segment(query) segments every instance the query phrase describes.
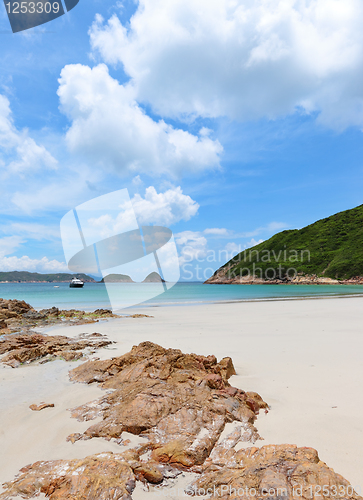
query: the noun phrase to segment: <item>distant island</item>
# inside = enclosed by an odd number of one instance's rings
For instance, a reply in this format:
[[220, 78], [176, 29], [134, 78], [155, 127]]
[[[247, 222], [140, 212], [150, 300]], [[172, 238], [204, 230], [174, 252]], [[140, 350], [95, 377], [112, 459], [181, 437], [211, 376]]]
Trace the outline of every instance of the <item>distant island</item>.
[[151, 272], [143, 281], [143, 283], [152, 283], [161, 282], [165, 283], [165, 282], [157, 272]]
[[134, 283], [130, 276], [122, 274], [110, 274], [106, 276], [99, 282], [102, 283]]
[[363, 284], [363, 204], [358, 207], [335, 214], [298, 230], [285, 230], [275, 235], [268, 240], [261, 243], [240, 253], [215, 272], [213, 276], [207, 280], [205, 284], [259, 284], [263, 283], [300, 284]]
[[[10, 272], [0, 272], [0, 283], [41, 283], [70, 282], [72, 278], [77, 278], [85, 282], [94, 283], [135, 283], [130, 276], [122, 274], [110, 274], [106, 276], [99, 281], [97, 281], [92, 277], [82, 273], [78, 274], [65, 273], [51, 274], [33, 273], [25, 271], [14, 271]], [[143, 281], [143, 283], [165, 282], [157, 272], [151, 272]]]
[[41, 283], [52, 282], [69, 282], [73, 278], [78, 278], [85, 282], [96, 282], [93, 278], [83, 273], [79, 274], [63, 273], [53, 274], [49, 274], [33, 273], [25, 271], [14, 271], [10, 272], [0, 272], [0, 283]]
[[[109, 274], [100, 281], [100, 283], [134, 283], [134, 282], [130, 276], [122, 274]], [[148, 283], [165, 282], [160, 276], [157, 272], [151, 272], [143, 281], [143, 283]]]

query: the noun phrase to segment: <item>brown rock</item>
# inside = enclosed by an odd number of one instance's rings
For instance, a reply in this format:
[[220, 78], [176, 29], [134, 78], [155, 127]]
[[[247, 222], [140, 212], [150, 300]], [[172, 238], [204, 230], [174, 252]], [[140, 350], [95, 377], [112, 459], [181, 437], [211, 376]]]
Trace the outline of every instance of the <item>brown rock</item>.
[[136, 479], [154, 484], [159, 484], [163, 481], [164, 477], [161, 471], [158, 466], [150, 463], [140, 463], [140, 465], [133, 467], [133, 469]]
[[92, 313], [76, 310], [60, 310], [54, 307], [37, 311], [31, 306], [24, 301], [0, 299], [0, 334], [9, 333], [5, 331], [7, 329], [12, 332], [27, 332], [35, 326], [46, 326], [60, 323], [65, 324], [85, 324], [97, 322], [99, 317], [103, 319], [113, 317], [118, 317], [109, 310], [103, 309], [98, 309]]
[[46, 408], [53, 408], [55, 405], [52, 403], [47, 403], [41, 402], [39, 405], [33, 404], [28, 407], [33, 411], [40, 411]]
[[102, 453], [79, 460], [59, 460], [44, 462], [37, 462], [20, 470], [22, 474], [14, 480], [3, 485], [6, 490], [0, 497], [5, 500], [17, 496], [24, 498], [33, 498], [42, 493], [52, 500], [132, 500], [131, 494], [135, 487], [135, 476], [130, 466], [126, 463], [121, 455], [114, 455], [110, 453]]
[[298, 448], [294, 445], [269, 445], [261, 448], [249, 448], [236, 451], [232, 448], [228, 448], [229, 456], [225, 455], [225, 462], [215, 459], [210, 461], [200, 477], [190, 485], [189, 490], [197, 495], [209, 490], [211, 498], [225, 500], [236, 500], [242, 498], [250, 500], [258, 498], [273, 499], [291, 499], [298, 500], [314, 498], [314, 493], [320, 498], [319, 494], [326, 487], [324, 498], [336, 499], [341, 491], [340, 498], [350, 498], [354, 500], [362, 500], [345, 479], [335, 472], [319, 459], [317, 451], [311, 448]]
[[102, 437], [122, 442], [121, 434], [125, 431], [135, 434], [142, 434], [149, 439], [153, 460], [186, 468], [203, 463], [217, 441], [227, 422], [238, 421], [245, 431], [242, 438], [253, 442], [259, 437], [253, 423], [261, 407], [267, 410], [267, 404], [255, 393], [246, 394], [242, 391], [231, 387], [227, 379], [234, 371], [232, 360], [226, 357], [220, 365], [214, 356], [199, 356], [195, 354], [183, 354], [180, 350], [166, 349], [150, 342], [143, 342], [121, 357], [105, 361], [90, 361], [69, 372], [71, 380], [89, 383], [98, 382], [104, 388], [116, 390], [91, 404], [83, 405], [72, 410], [72, 416], [82, 420], [90, 420], [101, 416], [102, 421], [92, 426], [85, 431], [83, 438]]
[[15, 368], [23, 363], [29, 363], [36, 360], [47, 361], [54, 359], [63, 359], [67, 361], [78, 359], [84, 355], [84, 350], [87, 349], [89, 353], [94, 353], [97, 349], [111, 344], [111, 341], [105, 339], [99, 340], [92, 335], [88, 336], [83, 335], [82, 339], [75, 339], [62, 336], [49, 336], [38, 334], [14, 334], [16, 335], [5, 336], [0, 341], [0, 355], [5, 355], [1, 358], [1, 362]]
[[[253, 447], [236, 450], [236, 445], [241, 441], [255, 441], [258, 435], [253, 423], [259, 410], [268, 406], [258, 394], [231, 387], [227, 379], [234, 370], [232, 361], [227, 357], [219, 364], [214, 356], [204, 357], [164, 348], [146, 341], [123, 356], [105, 361], [97, 360], [85, 363], [70, 372], [71, 379], [89, 383], [99, 382], [102, 387], [115, 390], [97, 401], [74, 409], [73, 415], [85, 421], [101, 416], [102, 421], [89, 428], [84, 434], [73, 434], [67, 438], [70, 442], [94, 437], [115, 438], [122, 444], [121, 432], [126, 431], [148, 437], [147, 442], [120, 454], [103, 453], [78, 460], [61, 460], [35, 463], [22, 469], [22, 474], [4, 485], [5, 491], [0, 498], [6, 500], [16, 496], [31, 498], [43, 493], [52, 500], [130, 500], [137, 480], [155, 485], [163, 482], [164, 478], [172, 478], [185, 469], [200, 475], [186, 490], [191, 494], [222, 500], [256, 499], [277, 500], [307, 500], [323, 496], [328, 499], [344, 498], [362, 500], [343, 477], [336, 473], [320, 460], [316, 451], [311, 448], [298, 448], [294, 445], [269, 445], [261, 448]], [[219, 439], [226, 423], [233, 423], [235, 428], [224, 440]], [[48, 406], [43, 402], [37, 409]]]

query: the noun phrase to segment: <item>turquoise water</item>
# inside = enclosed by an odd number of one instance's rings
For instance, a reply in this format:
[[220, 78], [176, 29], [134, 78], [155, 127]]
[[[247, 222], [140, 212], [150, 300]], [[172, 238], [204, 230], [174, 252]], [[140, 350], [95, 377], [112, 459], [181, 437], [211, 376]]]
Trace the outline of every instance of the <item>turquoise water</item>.
[[[345, 295], [363, 295], [363, 285], [204, 285], [200, 283], [178, 283], [168, 291], [144, 303], [143, 306], [160, 306], [253, 300]], [[69, 309], [73, 308], [87, 310], [111, 307], [107, 292], [104, 284], [92, 283], [86, 283], [83, 289], [70, 289], [67, 283], [0, 283], [0, 297], [8, 299], [15, 299], [24, 300], [37, 309], [55, 306], [62, 309]], [[141, 288], [157, 293], [159, 284], [113, 284], [124, 297], [126, 301], [132, 301], [139, 296]]]

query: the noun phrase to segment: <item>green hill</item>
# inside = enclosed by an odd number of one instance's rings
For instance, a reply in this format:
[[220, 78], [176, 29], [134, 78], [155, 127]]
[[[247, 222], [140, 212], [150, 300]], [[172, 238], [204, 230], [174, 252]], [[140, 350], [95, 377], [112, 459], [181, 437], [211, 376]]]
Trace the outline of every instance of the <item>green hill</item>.
[[54, 274], [49, 274], [33, 273], [25, 271], [14, 271], [12, 272], [0, 272], [0, 282], [67, 282], [76, 277], [80, 279], [85, 282], [94, 282], [95, 280], [91, 277], [83, 273], [79, 274], [62, 273]]
[[315, 276], [340, 280], [346, 280], [357, 277], [363, 277], [363, 204], [353, 209], [344, 211], [318, 221], [299, 230], [291, 230], [283, 231], [275, 235], [268, 240], [242, 252], [229, 261], [210, 278], [206, 283], [216, 283], [248, 276], [261, 277], [265, 280], [279, 279], [289, 281], [294, 276]]

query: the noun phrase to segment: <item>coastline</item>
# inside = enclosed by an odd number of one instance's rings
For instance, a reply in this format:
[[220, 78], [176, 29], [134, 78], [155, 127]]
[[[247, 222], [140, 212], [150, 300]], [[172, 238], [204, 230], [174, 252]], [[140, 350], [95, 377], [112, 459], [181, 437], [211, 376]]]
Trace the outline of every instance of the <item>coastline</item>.
[[[335, 297], [331, 300], [277, 301], [264, 301], [200, 305], [196, 308], [162, 307], [154, 309], [153, 318], [127, 320], [114, 318], [104, 323], [68, 327], [52, 326], [51, 333], [75, 337], [81, 333], [101, 332], [117, 343], [96, 353], [101, 360], [123, 354], [142, 341], [148, 340], [164, 346], [205, 355], [214, 354], [219, 359], [226, 356], [232, 357], [237, 373], [230, 382], [239, 388], [258, 392], [271, 406], [271, 411], [258, 417], [256, 426], [264, 441], [256, 441], [256, 446], [287, 443], [316, 448], [321, 459], [355, 486], [362, 486], [361, 465], [363, 461], [363, 429], [361, 423], [363, 401], [357, 398], [363, 383], [360, 354], [363, 348], [363, 337], [360, 333], [362, 320], [361, 302], [355, 297], [342, 302]], [[64, 440], [70, 432], [81, 432], [90, 424], [72, 419], [67, 409], [105, 394], [98, 387], [69, 383], [67, 372], [81, 362], [56, 361], [42, 365], [30, 365], [16, 369], [0, 367], [1, 395], [5, 403], [0, 416], [1, 441], [3, 445], [3, 452], [0, 458], [0, 482], [12, 479], [20, 467], [38, 460], [61, 458], [81, 458], [91, 453], [106, 451], [123, 452], [125, 448], [102, 439], [69, 443]], [[30, 411], [28, 405], [41, 401], [53, 402], [56, 406], [39, 413]], [[146, 313], [150, 309], [139, 306], [138, 313]], [[43, 334], [50, 329], [42, 329]]]
[[205, 284], [226, 285], [363, 285], [363, 276], [357, 276], [347, 279], [341, 280], [315, 275], [297, 275], [293, 278], [285, 277], [281, 279], [266, 279], [248, 275], [244, 276], [226, 277], [226, 273], [230, 270], [228, 269], [217, 272], [203, 283]]
[[[145, 285], [135, 283], [129, 284], [115, 284], [111, 286], [120, 287], [119, 294], [125, 294], [125, 297], [135, 304], [139, 304], [138, 295], [144, 296], [144, 286], [151, 290], [155, 287], [155, 296], [139, 306], [153, 310], [157, 307], [188, 306], [194, 305], [244, 302], [301, 300], [306, 298], [359, 297], [363, 295], [363, 285], [345, 286], [340, 287], [328, 285], [315, 286], [311, 285], [287, 286], [278, 285], [232, 286], [207, 286], [202, 283], [185, 283], [177, 283], [177, 284], [166, 292], [160, 295], [160, 291], [156, 285], [152, 283]], [[37, 283], [13, 284], [0, 284], [0, 296], [7, 300], [14, 299], [27, 302], [36, 310], [51, 309], [55, 306], [60, 310], [69, 310], [76, 309], [90, 313], [99, 308], [110, 310], [111, 306], [105, 285], [95, 283], [86, 284], [82, 289], [73, 289], [64, 284], [54, 287], [51, 283], [41, 284]], [[138, 305], [122, 310], [121, 314], [137, 311]]]

